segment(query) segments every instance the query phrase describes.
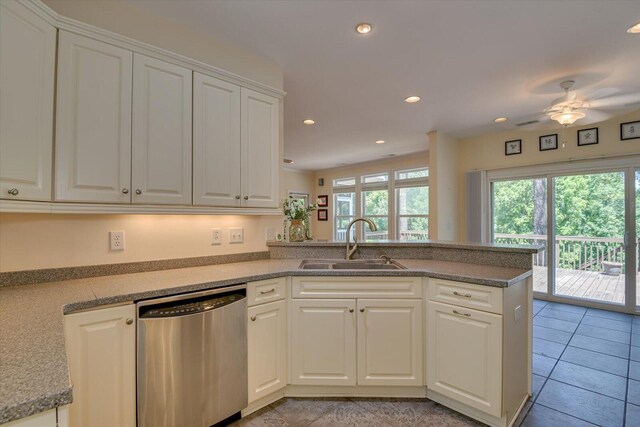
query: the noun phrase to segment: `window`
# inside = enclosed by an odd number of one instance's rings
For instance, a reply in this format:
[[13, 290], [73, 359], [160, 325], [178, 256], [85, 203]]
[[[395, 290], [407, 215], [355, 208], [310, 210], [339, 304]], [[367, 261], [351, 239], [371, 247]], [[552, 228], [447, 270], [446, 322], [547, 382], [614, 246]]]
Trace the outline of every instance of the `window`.
[[417, 169], [400, 171], [396, 172], [395, 189], [396, 187], [396, 227], [397, 231], [396, 235], [398, 240], [424, 240], [428, 239], [428, 216], [429, 208], [428, 201], [429, 197], [428, 178], [428, 169]]
[[418, 168], [391, 172], [383, 172], [353, 177], [333, 179], [334, 218], [334, 240], [343, 242], [346, 238], [346, 229], [350, 221], [361, 216], [371, 219], [377, 225], [377, 231], [371, 231], [368, 226], [360, 223], [352, 228], [351, 239], [356, 235], [356, 227], [359, 231], [358, 236], [364, 236], [365, 240], [384, 240], [388, 239], [409, 240], [426, 240], [428, 236], [428, 179], [429, 173], [428, 168]]

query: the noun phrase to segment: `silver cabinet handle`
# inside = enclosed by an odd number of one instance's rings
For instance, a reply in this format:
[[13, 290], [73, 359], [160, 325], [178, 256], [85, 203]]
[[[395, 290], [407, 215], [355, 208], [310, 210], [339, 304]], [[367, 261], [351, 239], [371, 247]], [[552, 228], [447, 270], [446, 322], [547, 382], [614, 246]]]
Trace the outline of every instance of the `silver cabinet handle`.
[[127, 194], [129, 193], [129, 189], [127, 188], [123, 188], [122, 191], [123, 194]]
[[456, 291], [455, 292], [454, 290], [453, 295], [461, 297], [470, 298], [473, 296], [470, 294], [462, 294]]
[[354, 312], [354, 309], [350, 308], [352, 309], [349, 309], [349, 312], [352, 313]]
[[131, 318], [127, 318], [126, 320], [126, 324], [129, 325], [133, 324], [133, 319]]
[[244, 196], [244, 200], [248, 200], [249, 198], [249, 196]]
[[471, 317], [471, 314], [469, 313], [463, 313], [458, 311], [454, 309], [453, 312], [455, 314], [468, 317]]
[[268, 294], [274, 292], [275, 292], [275, 288], [273, 288], [269, 290], [264, 290], [259, 293], [263, 295], [265, 294]]
[[256, 316], [251, 316], [250, 320], [251, 318], [251, 321], [256, 321]]
[[242, 197], [240, 195], [236, 195], [235, 198], [235, 199], [239, 199], [238, 200]]
[[12, 195], [13, 196], [17, 196], [19, 194], [19, 190], [17, 188], [13, 188], [9, 190], [8, 189], [8, 194]]
[[365, 311], [365, 308], [361, 308], [360, 311], [362, 313], [366, 312]]
[[142, 191], [140, 189], [136, 189], [135, 193], [138, 195], [142, 194]]

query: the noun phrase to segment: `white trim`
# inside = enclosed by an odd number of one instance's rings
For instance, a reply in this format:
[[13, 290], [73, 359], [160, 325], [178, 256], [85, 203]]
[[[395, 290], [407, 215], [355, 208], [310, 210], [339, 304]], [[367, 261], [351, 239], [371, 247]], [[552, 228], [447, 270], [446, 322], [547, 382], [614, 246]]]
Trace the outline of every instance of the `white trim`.
[[175, 214], [216, 215], [260, 215], [279, 216], [284, 214], [281, 208], [255, 208], [221, 207], [179, 206], [157, 205], [135, 205], [113, 204], [99, 204], [77, 203], [0, 200], [0, 213], [42, 213], [65, 214]]
[[284, 91], [196, 60], [116, 33], [60, 15], [39, 0], [33, 0], [20, 3], [59, 29], [88, 37], [158, 59], [165, 61], [247, 88], [282, 99], [286, 95]]

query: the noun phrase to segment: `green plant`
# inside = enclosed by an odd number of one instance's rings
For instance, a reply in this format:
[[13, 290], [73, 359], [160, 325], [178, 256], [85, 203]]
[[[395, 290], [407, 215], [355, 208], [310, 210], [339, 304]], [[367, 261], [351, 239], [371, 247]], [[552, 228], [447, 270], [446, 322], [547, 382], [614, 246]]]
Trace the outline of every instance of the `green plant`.
[[283, 201], [283, 207], [284, 213], [287, 218], [291, 220], [301, 220], [305, 221], [308, 220], [309, 216], [313, 211], [317, 209], [318, 205], [318, 200], [317, 202], [306, 207], [303, 199], [295, 199], [291, 195]]

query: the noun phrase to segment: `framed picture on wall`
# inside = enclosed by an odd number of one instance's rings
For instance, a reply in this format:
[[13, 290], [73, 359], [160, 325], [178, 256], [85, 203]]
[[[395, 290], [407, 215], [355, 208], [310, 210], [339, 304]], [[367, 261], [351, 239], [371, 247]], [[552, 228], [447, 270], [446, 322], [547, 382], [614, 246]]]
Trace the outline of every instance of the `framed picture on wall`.
[[558, 135], [557, 134], [553, 134], [549, 135], [539, 136], [539, 150], [542, 151], [553, 150], [558, 149], [558, 138], [557, 140]]
[[522, 141], [520, 140], [512, 140], [510, 141], [506, 141], [505, 144], [505, 155], [512, 155], [521, 154], [522, 152]]
[[585, 129], [577, 131], [578, 137], [577, 145], [580, 146], [598, 144], [598, 128]]
[[328, 219], [328, 210], [326, 209], [318, 209], [317, 211], [317, 215], [318, 221], [327, 221]]
[[621, 123], [620, 128], [620, 140], [640, 139], [640, 121], [631, 122]]
[[318, 198], [319, 201], [318, 204], [319, 207], [327, 207], [328, 205], [328, 195], [319, 195]]

